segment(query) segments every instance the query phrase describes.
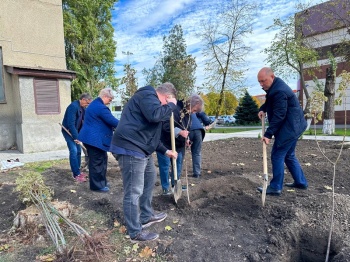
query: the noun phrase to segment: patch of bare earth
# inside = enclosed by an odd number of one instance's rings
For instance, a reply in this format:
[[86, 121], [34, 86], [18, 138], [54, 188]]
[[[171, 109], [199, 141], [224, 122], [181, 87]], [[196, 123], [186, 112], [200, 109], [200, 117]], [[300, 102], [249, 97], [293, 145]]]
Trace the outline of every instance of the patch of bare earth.
[[[332, 192], [329, 188], [332, 184], [333, 167], [324, 158], [318, 150], [315, 141], [302, 140], [298, 142], [297, 154], [309, 182], [308, 190], [289, 190], [285, 187], [281, 196], [267, 196], [265, 207], [261, 206], [261, 194], [255, 189], [262, 184], [262, 145], [258, 139], [245, 138], [237, 138], [203, 143], [202, 160], [202, 178], [196, 179], [191, 177], [191, 158], [188, 151], [185, 159], [182, 182], [186, 181], [186, 166], [188, 176], [190, 205], [185, 191], [176, 206], [172, 197], [161, 195], [161, 186], [155, 186], [153, 204], [155, 211], [165, 211], [169, 214], [166, 220], [149, 228], [160, 234], [159, 240], [139, 245], [154, 248], [163, 261], [263, 261], [293, 262], [298, 261], [311, 262], [324, 261], [329, 232], [332, 201]], [[101, 222], [84, 220], [88, 230], [101, 227], [106, 230], [113, 229], [114, 220], [123, 223], [122, 199], [123, 195], [121, 176], [114, 158], [110, 155], [108, 175], [111, 190], [111, 194], [102, 194], [89, 191], [88, 183], [77, 184], [72, 181], [67, 161], [44, 172], [46, 184], [54, 189], [55, 194], [54, 198], [60, 201], [67, 201], [75, 206], [74, 215], [77, 219], [87, 213], [93, 212], [102, 216]], [[350, 261], [350, 175], [349, 149], [345, 149], [336, 167], [335, 193], [335, 219], [330, 252], [330, 262]], [[1, 239], [6, 239], [7, 233], [12, 226], [13, 214], [24, 208], [13, 191], [15, 178], [20, 170], [0, 174], [0, 225]], [[22, 244], [18, 250], [15, 245], [11, 251], [18, 254], [15, 261], [35, 261], [35, 257], [46, 247]], [[329, 158], [335, 159], [340, 150], [333, 147], [339, 143], [322, 141], [321, 148]], [[290, 174], [286, 171], [285, 182], [292, 182]], [[170, 226], [172, 230], [166, 230], [165, 226]], [[268, 168], [271, 177], [270, 160]]]

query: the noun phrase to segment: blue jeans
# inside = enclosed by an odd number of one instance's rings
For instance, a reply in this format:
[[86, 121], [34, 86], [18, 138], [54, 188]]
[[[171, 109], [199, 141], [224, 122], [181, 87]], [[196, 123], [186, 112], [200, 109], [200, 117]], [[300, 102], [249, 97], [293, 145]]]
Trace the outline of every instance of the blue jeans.
[[[172, 166], [172, 159], [161, 153], [157, 152], [158, 163], [159, 167], [160, 178], [163, 191], [169, 189], [169, 171], [170, 163]], [[177, 179], [180, 179], [182, 172], [183, 158], [184, 154], [184, 150], [180, 150], [179, 152], [178, 150], [178, 156], [176, 161], [177, 171]], [[171, 178], [171, 184], [174, 185], [174, 180], [173, 169], [170, 174]]]
[[156, 176], [156, 171], [152, 155], [144, 158], [137, 157], [126, 155], [114, 155], [118, 161], [122, 173], [124, 193], [123, 206], [125, 220], [129, 236], [132, 238], [136, 237], [142, 230], [142, 223], [146, 223], [153, 215], [153, 209], [151, 204]]
[[69, 160], [71, 169], [74, 177], [78, 175], [80, 175], [81, 157], [81, 146], [75, 143], [72, 137], [70, 136], [64, 131], [65, 132], [62, 132], [65, 139], [66, 140], [69, 151]]
[[200, 176], [201, 174], [201, 152], [203, 136], [202, 135], [202, 131], [199, 129], [195, 130], [190, 131], [189, 137], [191, 142], [192, 142], [191, 147], [192, 160], [193, 170], [193, 176]]
[[274, 143], [271, 154], [271, 158], [273, 173], [273, 177], [270, 183], [270, 187], [277, 190], [282, 190], [283, 186], [284, 174], [284, 163], [285, 163], [293, 178], [295, 183], [299, 185], [303, 185], [307, 186], [308, 184], [302, 169], [295, 155], [295, 150], [298, 139], [295, 139], [287, 143], [282, 146], [278, 147], [276, 142]]

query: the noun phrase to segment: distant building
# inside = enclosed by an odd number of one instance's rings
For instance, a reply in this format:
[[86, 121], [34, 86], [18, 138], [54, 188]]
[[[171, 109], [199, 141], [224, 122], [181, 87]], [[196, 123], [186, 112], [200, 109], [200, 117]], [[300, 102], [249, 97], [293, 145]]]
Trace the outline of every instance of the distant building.
[[38, 0], [0, 0], [0, 150], [17, 149], [24, 153], [56, 150], [66, 148], [66, 144], [62, 136], [59, 124], [62, 120], [66, 108], [71, 102], [71, 81], [75, 76], [75, 72], [66, 70], [62, 4], [62, 0], [48, 0], [44, 1]]
[[[314, 71], [317, 78], [325, 84], [326, 73], [326, 69], [330, 66], [327, 53], [331, 50], [338, 64], [336, 74], [337, 76], [344, 70], [350, 72], [350, 65], [344, 61], [343, 54], [339, 52], [339, 47], [342, 41], [350, 41], [350, 19], [349, 15], [350, 9], [350, 1], [331, 0], [312, 7], [304, 11], [297, 14], [299, 16], [304, 20], [302, 27], [303, 36], [307, 42], [312, 44], [312, 45], [317, 51], [320, 57], [318, 63], [321, 69], [320, 71]], [[350, 124], [350, 90], [347, 90], [347, 104], [345, 105], [335, 106], [335, 124], [344, 124], [344, 118], [345, 114], [344, 109], [346, 105], [347, 111], [347, 123]], [[311, 76], [305, 73], [304, 77], [310, 93], [315, 85]], [[298, 98], [304, 105], [306, 101], [302, 89]], [[338, 76], [336, 79], [336, 90], [338, 87], [341, 79]]]

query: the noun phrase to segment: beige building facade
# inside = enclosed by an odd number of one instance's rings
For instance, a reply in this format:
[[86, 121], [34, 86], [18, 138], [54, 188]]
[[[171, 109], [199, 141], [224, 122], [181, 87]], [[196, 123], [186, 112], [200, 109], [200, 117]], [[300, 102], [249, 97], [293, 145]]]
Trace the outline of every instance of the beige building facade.
[[62, 120], [66, 107], [71, 103], [71, 81], [75, 76], [74, 72], [66, 70], [62, 5], [62, 0], [0, 0], [0, 150], [16, 149], [24, 153], [38, 152], [62, 149], [66, 147], [65, 141], [62, 136], [59, 124]]

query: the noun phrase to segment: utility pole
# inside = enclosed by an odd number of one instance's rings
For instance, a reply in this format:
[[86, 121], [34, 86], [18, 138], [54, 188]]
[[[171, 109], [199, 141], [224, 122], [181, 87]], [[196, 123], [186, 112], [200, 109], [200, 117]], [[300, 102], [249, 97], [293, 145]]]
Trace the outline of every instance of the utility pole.
[[134, 54], [133, 53], [128, 51], [124, 52], [126, 51], [122, 51], [122, 54], [127, 56], [127, 64], [130, 64], [129, 59], [130, 56]]

